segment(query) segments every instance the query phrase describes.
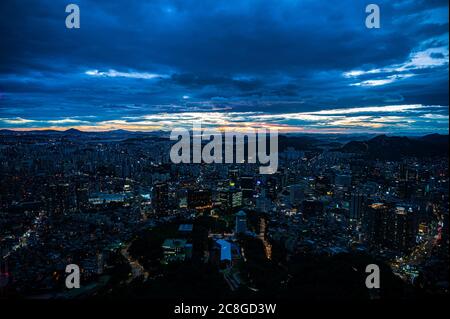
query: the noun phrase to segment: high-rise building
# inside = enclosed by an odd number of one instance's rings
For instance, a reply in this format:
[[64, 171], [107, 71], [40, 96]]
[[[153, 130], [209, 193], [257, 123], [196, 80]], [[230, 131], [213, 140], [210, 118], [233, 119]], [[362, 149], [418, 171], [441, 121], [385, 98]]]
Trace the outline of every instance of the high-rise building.
[[250, 199], [252, 198], [254, 193], [255, 187], [254, 177], [250, 176], [242, 176], [240, 179], [240, 187], [242, 191], [242, 197], [245, 199]]
[[266, 183], [265, 182], [266, 188], [266, 193], [269, 198], [273, 200], [275, 200], [277, 196], [278, 190], [278, 186], [277, 179], [273, 177], [268, 177]]
[[418, 221], [416, 212], [410, 207], [404, 208], [406, 207], [397, 206], [393, 212], [392, 210], [392, 221], [390, 224], [391, 228], [390, 232], [391, 236], [389, 238], [389, 247], [398, 251], [406, 252], [415, 245], [418, 228]]
[[204, 211], [212, 208], [211, 192], [208, 190], [188, 190], [187, 197], [188, 208], [191, 209], [195, 209], [199, 211]]
[[169, 207], [169, 197], [168, 184], [166, 183], [157, 183], [153, 186], [152, 197], [152, 203], [156, 214], [162, 214], [167, 213], [167, 211]]
[[247, 230], [247, 217], [245, 212], [241, 210], [236, 214], [235, 225], [235, 233], [237, 234], [241, 234], [246, 232]]
[[269, 199], [265, 197], [258, 197], [256, 200], [256, 211], [264, 213], [268, 213], [271, 209], [272, 205], [272, 201]]
[[364, 228], [369, 245], [374, 246], [385, 246], [388, 241], [388, 236], [389, 216], [391, 208], [391, 205], [384, 203], [373, 203], [368, 205], [364, 218]]
[[417, 214], [412, 207], [407, 207], [397, 206], [392, 203], [374, 203], [369, 205], [365, 214], [365, 223], [366, 235], [370, 245], [378, 247], [384, 247], [401, 252], [406, 252], [414, 246], [418, 230]]
[[238, 208], [242, 206], [242, 192], [241, 190], [232, 188], [233, 189], [223, 189], [217, 192], [215, 196], [215, 203], [216, 205], [220, 205], [220, 208], [224, 210], [230, 210], [234, 208]]
[[231, 199], [231, 207], [233, 208], [237, 208], [242, 206], [242, 191], [238, 190], [232, 190], [230, 191]]
[[352, 193], [351, 195], [349, 211], [349, 216], [351, 220], [360, 220], [363, 214], [364, 201], [365, 197], [363, 194], [357, 193]]

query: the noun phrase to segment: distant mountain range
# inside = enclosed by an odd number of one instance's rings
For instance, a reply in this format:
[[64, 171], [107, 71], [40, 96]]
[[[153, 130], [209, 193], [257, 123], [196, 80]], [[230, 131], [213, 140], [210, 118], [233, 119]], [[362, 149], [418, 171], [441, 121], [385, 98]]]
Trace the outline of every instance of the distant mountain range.
[[373, 159], [396, 160], [407, 156], [419, 158], [437, 156], [449, 156], [449, 135], [432, 134], [420, 137], [405, 137], [380, 135], [366, 141], [352, 141], [335, 150], [342, 152], [358, 154], [366, 158]]
[[15, 135], [19, 136], [28, 135], [60, 135], [75, 136], [79, 135], [92, 136], [114, 136], [121, 135], [125, 136], [148, 135], [157, 135], [168, 134], [161, 131], [144, 132], [134, 131], [129, 131], [121, 129], [106, 131], [83, 131], [73, 128], [71, 128], [63, 131], [59, 130], [39, 130], [19, 131], [4, 129], [0, 129], [0, 135]]
[[[365, 137], [360, 135], [340, 137], [314, 134], [315, 135], [305, 135], [290, 134], [279, 136], [279, 150], [282, 151], [289, 147], [299, 150], [314, 150], [319, 151], [324, 148], [330, 149], [335, 151], [349, 153], [354, 153], [368, 159], [372, 159], [397, 160], [406, 156], [420, 157], [449, 156], [449, 135], [432, 134], [419, 137], [415, 137], [378, 135], [372, 138], [368, 135]], [[120, 129], [116, 130], [97, 132], [87, 132], [72, 128], [64, 131], [52, 130], [43, 130], [17, 131], [5, 129], [0, 130], [0, 135], [7, 136], [39, 136], [52, 135], [72, 137], [83, 136], [94, 139], [101, 138], [119, 138], [125, 140], [145, 139], [150, 137], [167, 138], [169, 134], [163, 131], [141, 132], [129, 131]]]

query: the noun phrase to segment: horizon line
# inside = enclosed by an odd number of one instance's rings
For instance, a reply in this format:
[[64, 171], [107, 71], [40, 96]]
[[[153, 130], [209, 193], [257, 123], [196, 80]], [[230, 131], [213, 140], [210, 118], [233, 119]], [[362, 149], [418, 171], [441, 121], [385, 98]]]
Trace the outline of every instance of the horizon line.
[[[3, 131], [7, 131], [20, 133], [35, 132], [54, 132], [63, 133], [71, 131], [76, 131], [82, 133], [107, 133], [117, 131], [132, 133], [140, 133], [144, 134], [149, 133], [170, 133], [170, 130], [130, 130], [118, 128], [118, 129], [93, 130], [85, 129], [80, 129], [76, 127], [60, 127], [42, 128], [36, 127], [34, 128], [0, 128], [0, 132]], [[288, 131], [280, 132], [281, 134], [285, 134], [326, 135], [370, 135], [403, 136], [413, 136], [442, 135], [449, 135], [449, 131], [444, 133], [435, 131], [423, 132], [369, 132], [333, 131], [326, 131], [318, 130], [316, 131]], [[188, 130], [192, 132], [192, 129]]]

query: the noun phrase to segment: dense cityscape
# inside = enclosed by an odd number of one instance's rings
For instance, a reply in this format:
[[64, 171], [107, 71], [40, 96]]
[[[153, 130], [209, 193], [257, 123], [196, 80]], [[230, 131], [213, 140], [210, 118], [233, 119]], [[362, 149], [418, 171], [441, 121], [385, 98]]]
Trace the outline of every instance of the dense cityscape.
[[0, 0], [0, 316], [31, 311], [31, 315], [86, 317], [128, 317], [187, 319], [210, 318], [336, 318], [341, 310], [344, 318], [373, 316], [398, 318], [439, 317], [449, 296], [449, 0], [170, 0]]
[[[35, 131], [23, 132], [4, 130], [0, 131], [0, 273], [1, 277], [0, 296], [8, 298], [107, 298], [128, 297], [173, 298], [187, 296], [194, 298], [252, 297], [334, 299], [346, 298], [367, 299], [413, 298], [448, 294], [449, 251], [448, 224], [449, 208], [448, 135], [433, 134], [421, 137], [408, 137], [356, 135], [280, 135], [279, 166], [276, 174], [260, 175], [257, 164], [173, 164], [168, 156], [173, 143], [164, 132], [140, 133], [121, 130], [105, 132], [84, 132], [72, 129], [64, 131]], [[76, 263], [81, 269], [81, 289], [67, 289], [65, 285], [65, 266]], [[381, 268], [381, 289], [367, 289], [365, 266], [376, 263]]]

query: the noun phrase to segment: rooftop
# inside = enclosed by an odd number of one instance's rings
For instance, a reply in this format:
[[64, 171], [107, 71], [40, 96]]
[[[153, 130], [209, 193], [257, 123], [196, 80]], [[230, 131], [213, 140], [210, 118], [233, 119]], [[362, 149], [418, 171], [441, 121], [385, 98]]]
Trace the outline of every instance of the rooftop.
[[193, 229], [193, 224], [181, 224], [178, 229], [178, 231], [183, 232], [191, 232]]
[[165, 248], [180, 248], [185, 246], [187, 242], [185, 239], [166, 239], [163, 244], [162, 247]]

